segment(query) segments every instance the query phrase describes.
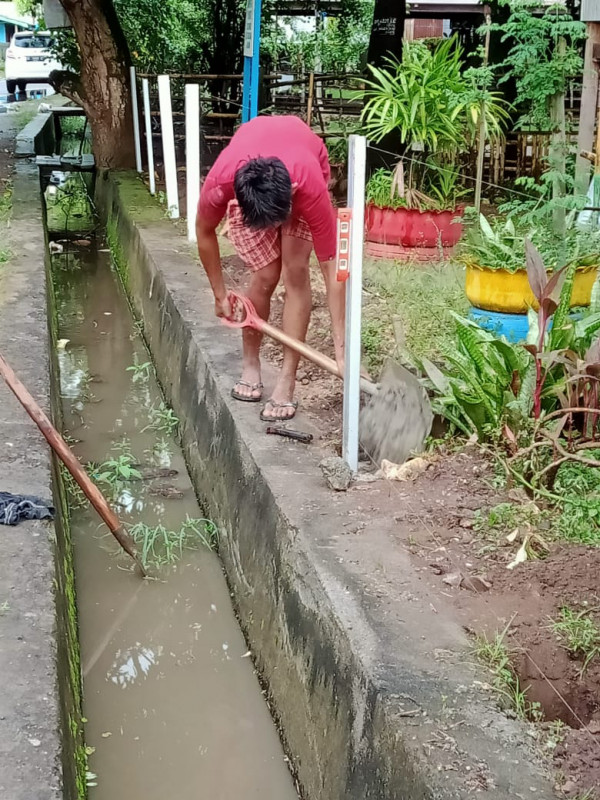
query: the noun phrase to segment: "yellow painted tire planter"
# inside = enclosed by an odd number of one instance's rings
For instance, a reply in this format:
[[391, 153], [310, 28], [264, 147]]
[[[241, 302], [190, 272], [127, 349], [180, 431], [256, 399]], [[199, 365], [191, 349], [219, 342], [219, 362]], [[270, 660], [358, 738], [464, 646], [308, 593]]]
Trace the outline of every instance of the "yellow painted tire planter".
[[[484, 310], [505, 313], [521, 314], [526, 313], [530, 307], [537, 309], [538, 305], [530, 287], [525, 269], [514, 272], [488, 269], [473, 263], [466, 263], [466, 295], [473, 306]], [[577, 267], [574, 283], [570, 307], [589, 306], [591, 299], [592, 288], [597, 277], [599, 265]]]

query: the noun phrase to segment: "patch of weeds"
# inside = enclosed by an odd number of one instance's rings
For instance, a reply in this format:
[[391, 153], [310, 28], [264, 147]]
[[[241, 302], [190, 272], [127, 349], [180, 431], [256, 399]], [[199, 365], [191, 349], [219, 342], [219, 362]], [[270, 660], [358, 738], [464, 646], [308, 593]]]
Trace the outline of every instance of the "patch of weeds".
[[534, 502], [523, 505], [507, 502], [503, 502], [485, 511], [479, 510], [475, 512], [473, 527], [474, 531], [484, 536], [492, 535], [496, 538], [509, 534], [517, 528], [524, 526], [535, 528], [548, 525], [548, 512], [540, 509]]
[[10, 605], [8, 601], [4, 601], [4, 602], [0, 604], [0, 616], [2, 616], [7, 612], [10, 610]]
[[382, 366], [386, 356], [386, 351], [393, 348], [386, 347], [386, 342], [385, 323], [378, 319], [365, 319], [362, 326], [361, 335], [361, 342], [366, 366], [369, 372], [376, 374], [380, 372]]
[[175, 414], [172, 409], [167, 406], [163, 400], [157, 406], [153, 406], [149, 411], [149, 424], [144, 428], [142, 432], [151, 429], [167, 435], [173, 434], [177, 430], [179, 423], [178, 417]]
[[159, 567], [173, 564], [182, 556], [184, 549], [191, 549], [198, 546], [203, 546], [212, 550], [216, 549], [218, 539], [216, 526], [210, 520], [200, 519], [192, 519], [188, 517], [179, 530], [175, 531], [167, 529], [161, 525], [152, 527], [142, 522], [137, 523], [130, 528], [129, 532], [138, 549], [141, 561], [144, 567]]
[[560, 512], [555, 524], [556, 533], [563, 539], [571, 542], [600, 547], [600, 469], [579, 464], [567, 462], [561, 465], [557, 472], [552, 491], [562, 498], [558, 506]]
[[0, 222], [5, 222], [8, 218], [12, 209], [12, 198], [13, 190], [11, 182], [7, 182], [3, 191], [0, 195]]
[[69, 509], [73, 509], [82, 508], [86, 503], [86, 495], [73, 477], [68, 469], [61, 462], [60, 466], [61, 476], [68, 500]]
[[545, 743], [546, 749], [553, 751], [564, 741], [566, 724], [561, 720], [554, 720], [549, 725], [547, 732], [547, 737]]
[[572, 658], [583, 659], [582, 676], [592, 659], [600, 655], [600, 629], [590, 615], [592, 609], [586, 608], [580, 611], [576, 611], [566, 605], [559, 610], [559, 619], [551, 621], [552, 630]]
[[499, 696], [503, 709], [511, 711], [520, 719], [538, 722], [543, 718], [540, 703], [529, 701], [527, 697], [527, 688], [522, 688], [520, 681], [512, 666], [510, 655], [505, 643], [508, 627], [490, 639], [484, 635], [478, 636], [475, 641], [474, 650], [476, 656], [492, 673], [493, 677], [492, 686]]
[[[427, 358], [435, 362], [442, 361], [444, 352], [452, 352], [456, 342], [456, 327], [451, 311], [464, 315], [468, 312], [469, 304], [464, 291], [464, 267], [450, 262], [434, 264], [425, 268], [388, 261], [366, 258], [364, 266], [365, 291], [373, 307], [372, 316], [381, 319], [387, 316], [394, 333], [395, 349], [410, 362]], [[364, 312], [367, 319], [369, 309], [368, 305]]]
[[143, 382], [149, 379], [152, 367], [152, 362], [148, 361], [141, 364], [137, 363], [126, 368], [126, 371], [131, 372], [133, 382]]
[[124, 452], [117, 456], [109, 459], [99, 465], [92, 465], [92, 470], [91, 475], [93, 480], [98, 483], [107, 485], [115, 492], [123, 482], [142, 479], [142, 475], [134, 466], [135, 460], [131, 453]]

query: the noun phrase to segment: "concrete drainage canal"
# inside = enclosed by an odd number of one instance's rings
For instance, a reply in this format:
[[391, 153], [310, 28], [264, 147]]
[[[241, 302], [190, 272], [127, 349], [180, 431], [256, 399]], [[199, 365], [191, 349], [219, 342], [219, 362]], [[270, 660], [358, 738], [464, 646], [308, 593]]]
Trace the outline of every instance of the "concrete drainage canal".
[[[153, 579], [142, 581], [125, 556], [116, 552], [114, 542], [65, 470], [58, 471], [67, 500], [61, 525], [72, 537], [83, 692], [84, 736], [78, 747], [80, 797], [86, 785], [91, 800], [190, 798], [254, 798], [284, 800], [298, 797], [287, 761], [235, 617], [215, 545], [215, 530], [198, 505], [178, 443], [176, 418], [163, 399], [150, 358], [102, 239], [87, 235], [83, 240], [50, 241], [50, 309], [53, 320], [55, 417], [62, 418], [64, 436], [129, 527]], [[72, 681], [77, 682], [76, 657], [71, 652]]]

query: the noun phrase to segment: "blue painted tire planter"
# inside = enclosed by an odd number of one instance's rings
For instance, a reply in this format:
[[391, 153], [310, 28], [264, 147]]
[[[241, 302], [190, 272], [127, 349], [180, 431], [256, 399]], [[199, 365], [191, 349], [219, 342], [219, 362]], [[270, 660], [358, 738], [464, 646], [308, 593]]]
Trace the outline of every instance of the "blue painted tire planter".
[[[469, 319], [476, 323], [483, 329], [499, 337], [503, 337], [512, 343], [521, 343], [526, 341], [528, 330], [528, 318], [526, 314], [515, 314], [496, 312], [484, 310], [471, 306], [468, 315]], [[574, 311], [569, 315], [571, 319], [579, 319], [582, 315], [582, 311]], [[552, 328], [552, 320], [550, 320], [548, 329]]]
[[499, 337], [503, 337], [512, 343], [520, 343], [526, 340], [528, 332], [528, 318], [526, 314], [513, 314], [489, 311], [480, 309], [472, 306], [469, 311], [468, 315], [470, 319], [476, 323], [483, 329]]

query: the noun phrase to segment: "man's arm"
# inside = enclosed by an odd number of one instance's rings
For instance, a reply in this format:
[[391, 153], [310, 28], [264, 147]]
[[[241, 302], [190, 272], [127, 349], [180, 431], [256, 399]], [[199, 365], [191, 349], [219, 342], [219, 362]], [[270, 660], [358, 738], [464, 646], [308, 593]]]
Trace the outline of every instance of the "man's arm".
[[208, 278], [215, 298], [215, 312], [218, 317], [231, 317], [231, 310], [223, 277], [219, 246], [216, 231], [216, 226], [205, 220], [198, 214], [196, 220], [196, 232], [199, 256]]
[[343, 374], [345, 351], [345, 311], [346, 283], [336, 280], [336, 263], [334, 259], [319, 263], [325, 282], [328, 305], [331, 319], [335, 356], [338, 365]]

